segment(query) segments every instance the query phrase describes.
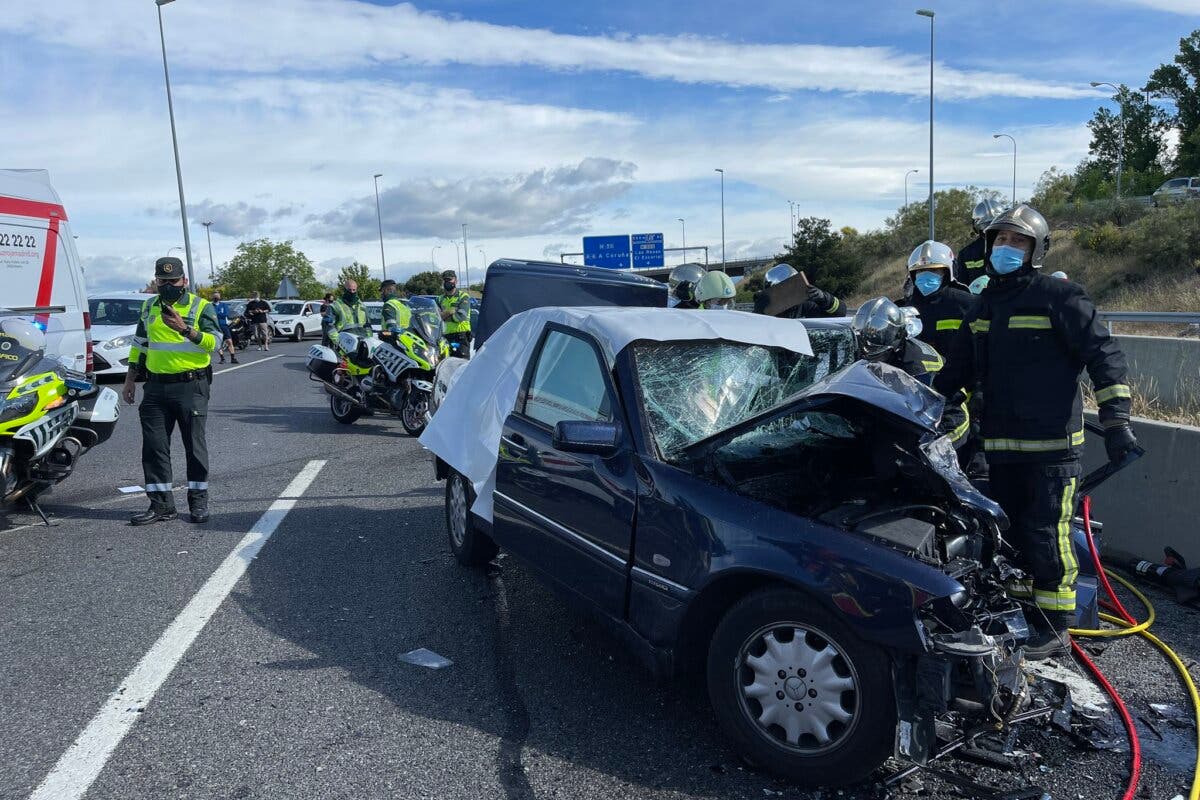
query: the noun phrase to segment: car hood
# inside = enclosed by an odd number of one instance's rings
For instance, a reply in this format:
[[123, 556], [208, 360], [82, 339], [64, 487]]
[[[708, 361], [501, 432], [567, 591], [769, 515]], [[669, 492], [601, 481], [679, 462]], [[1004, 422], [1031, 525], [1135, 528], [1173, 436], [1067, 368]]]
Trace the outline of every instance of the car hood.
[[883, 412], [932, 435], [942, 415], [944, 400], [939, 394], [899, 369], [876, 362], [858, 361], [813, 384], [779, 404], [698, 441], [685, 448], [684, 452], [692, 459], [720, 447], [745, 432], [770, 420], [833, 397], [848, 397], [877, 408]]
[[96, 325], [94, 323], [91, 327], [91, 334], [92, 340], [97, 342], [104, 341], [121, 336], [132, 336], [136, 331], [136, 325]]

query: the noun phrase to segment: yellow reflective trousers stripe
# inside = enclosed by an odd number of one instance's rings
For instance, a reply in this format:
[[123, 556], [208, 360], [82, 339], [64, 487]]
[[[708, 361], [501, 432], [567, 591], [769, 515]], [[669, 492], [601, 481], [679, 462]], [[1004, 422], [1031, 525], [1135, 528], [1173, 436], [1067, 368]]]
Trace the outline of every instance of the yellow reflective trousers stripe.
[[1096, 400], [1098, 404], [1104, 403], [1114, 399], [1131, 397], [1131, 391], [1129, 386], [1124, 384], [1115, 384], [1100, 390], [1097, 390], [1095, 394]]

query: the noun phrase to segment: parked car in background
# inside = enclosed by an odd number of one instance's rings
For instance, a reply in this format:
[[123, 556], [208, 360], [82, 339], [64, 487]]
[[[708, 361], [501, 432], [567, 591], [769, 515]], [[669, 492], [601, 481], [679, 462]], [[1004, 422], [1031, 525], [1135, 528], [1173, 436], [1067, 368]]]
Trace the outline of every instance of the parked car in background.
[[95, 374], [99, 377], [113, 377], [122, 376], [127, 372], [129, 354], [141, 309], [145, 301], [153, 296], [146, 293], [136, 292], [118, 292], [91, 296], [87, 302], [92, 323], [91, 331], [93, 346]]
[[1152, 193], [1151, 197], [1153, 206], [1158, 207], [1170, 203], [1177, 203], [1189, 199], [1195, 199], [1200, 197], [1200, 177], [1181, 177], [1170, 179]]
[[306, 336], [321, 336], [320, 312], [322, 300], [303, 301], [297, 300], [279, 300], [273, 302], [271, 318], [275, 335], [281, 337], [288, 337], [295, 341], [300, 341]]
[[363, 301], [363, 305], [367, 311], [368, 321], [368, 325], [373, 332], [378, 333], [382, 331], [382, 315], [383, 301]]

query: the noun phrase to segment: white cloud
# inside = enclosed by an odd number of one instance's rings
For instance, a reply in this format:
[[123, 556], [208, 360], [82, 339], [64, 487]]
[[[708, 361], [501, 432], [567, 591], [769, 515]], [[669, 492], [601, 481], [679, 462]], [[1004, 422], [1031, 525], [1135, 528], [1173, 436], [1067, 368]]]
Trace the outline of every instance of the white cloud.
[[[451, 18], [417, 9], [409, 4], [386, 7], [345, 0], [259, 0], [252, 5], [236, 0], [208, 0], [166, 7], [172, 59], [178, 64], [220, 71], [251, 72], [346, 70], [385, 65], [439, 66], [452, 63], [485, 66], [532, 66], [555, 71], [616, 71], [680, 83], [765, 88], [782, 92], [800, 90], [885, 93], [920, 96], [928, 91], [928, 63], [923, 54], [911, 54], [885, 47], [846, 47], [805, 44], [753, 44], [688, 34], [674, 36], [621, 34], [586, 36]], [[147, 5], [128, 1], [105, 3], [102, 11], [93, 0], [60, 0], [52, 4], [28, 4], [0, 15], [0, 29], [44, 42], [125, 57], [157, 58], [157, 32], [153, 12]], [[999, 95], [1033, 98], [1074, 98], [1092, 96], [1091, 89], [995, 71], [971, 72], [942, 65], [938, 69], [938, 92], [945, 99], [969, 99]], [[1185, 0], [1153, 0], [1159, 4], [1182, 4]]]
[[1185, 15], [1200, 16], [1200, 5], [1194, 0], [1122, 0], [1126, 4], [1145, 7], [1161, 11], [1165, 11]]

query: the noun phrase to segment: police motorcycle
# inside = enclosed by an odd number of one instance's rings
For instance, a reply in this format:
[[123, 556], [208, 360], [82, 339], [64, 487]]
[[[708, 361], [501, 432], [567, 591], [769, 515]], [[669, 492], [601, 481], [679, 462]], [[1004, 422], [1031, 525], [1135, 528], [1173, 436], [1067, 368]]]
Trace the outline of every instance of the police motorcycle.
[[337, 337], [334, 349], [318, 344], [310, 348], [307, 364], [311, 379], [322, 383], [329, 394], [331, 414], [338, 423], [352, 424], [365, 414], [386, 413], [399, 417], [406, 433], [414, 437], [422, 434], [430, 415], [429, 401], [433, 390], [434, 371], [441, 360], [449, 356], [449, 346], [444, 337], [442, 320], [435, 310], [419, 308], [413, 310], [409, 327], [397, 333], [385, 332], [376, 335], [363, 328], [344, 329]]
[[[49, 526], [49, 520], [36, 499], [41, 493], [69, 477], [79, 459], [86, 451], [109, 438], [119, 415], [118, 397], [112, 389], [104, 388], [92, 398], [94, 386], [87, 376], [67, 367], [48, 346], [43, 322], [33, 322], [0, 309], [0, 499], [5, 506], [22, 500]], [[80, 419], [81, 400], [86, 394], [89, 406], [88, 419]]]

